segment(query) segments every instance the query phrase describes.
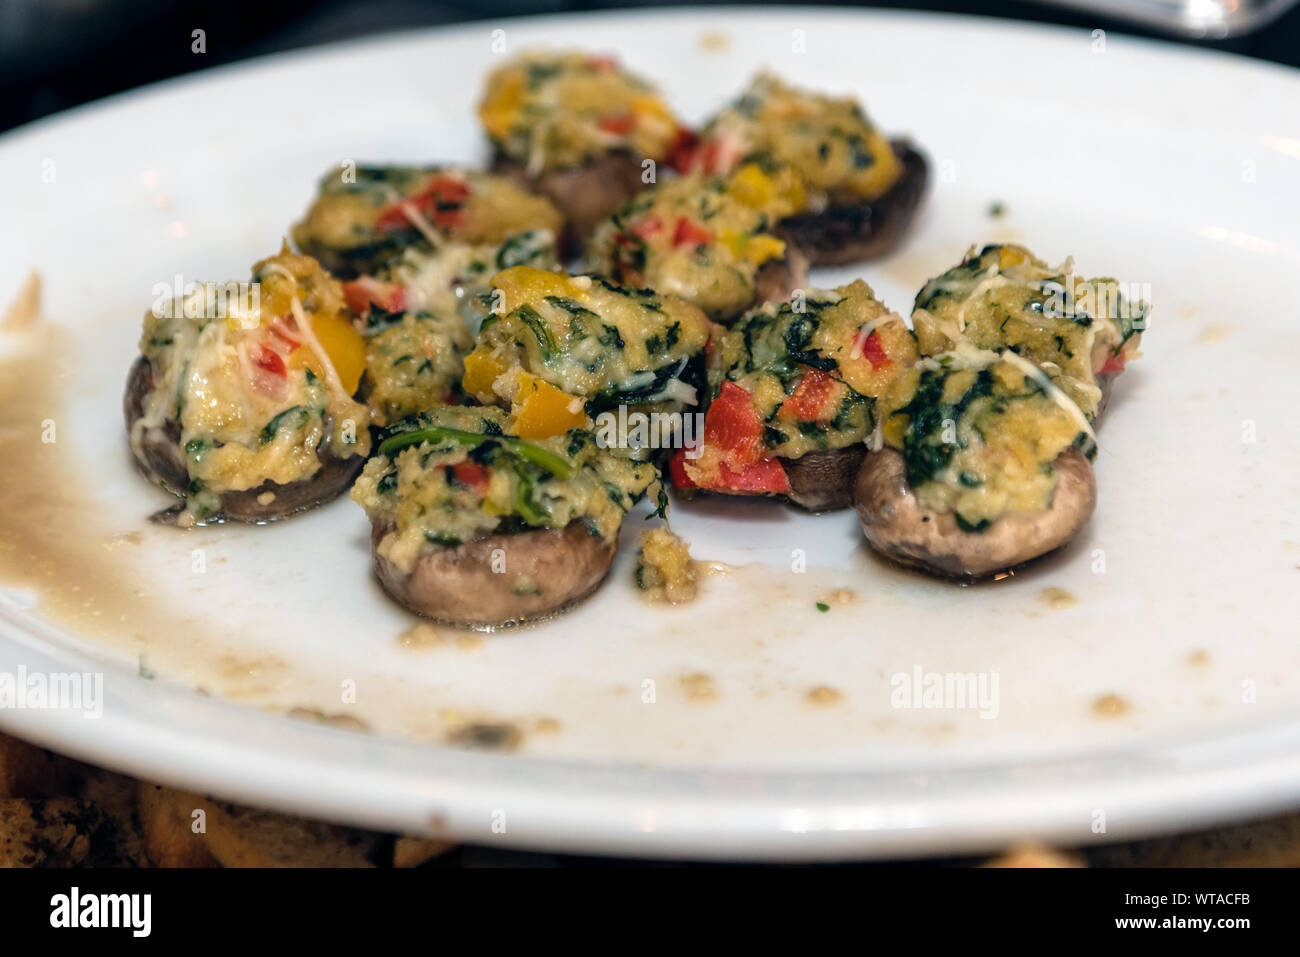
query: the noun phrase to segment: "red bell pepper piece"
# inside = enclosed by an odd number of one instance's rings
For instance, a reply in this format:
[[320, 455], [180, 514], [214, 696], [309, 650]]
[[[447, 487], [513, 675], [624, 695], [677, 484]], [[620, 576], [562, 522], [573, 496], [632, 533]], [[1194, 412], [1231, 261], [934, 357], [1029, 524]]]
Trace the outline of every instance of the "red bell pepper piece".
[[382, 210], [376, 222], [376, 228], [382, 231], [391, 231], [409, 228], [412, 224], [405, 207], [409, 205], [415, 208], [418, 213], [438, 227], [448, 227], [458, 225], [463, 217], [463, 210], [461, 206], [470, 193], [470, 187], [464, 180], [438, 173], [421, 190], [404, 201], [391, 204]]
[[1098, 374], [1109, 374], [1122, 372], [1125, 368], [1126, 364], [1126, 359], [1123, 353], [1119, 353], [1109, 355], [1100, 370], [1098, 370]]
[[787, 413], [797, 421], [810, 422], [819, 421], [828, 402], [837, 385], [837, 381], [820, 369], [807, 368], [793, 394], [783, 402], [782, 410], [783, 416]]
[[695, 133], [684, 127], [679, 127], [674, 141], [670, 147], [666, 156], [666, 161], [675, 169], [680, 172], [685, 173], [689, 171], [694, 160], [699, 141]]
[[724, 380], [718, 395], [709, 406], [705, 422], [704, 441], [723, 452], [731, 462], [737, 465], [750, 464], [762, 456], [759, 441], [761, 424], [749, 393], [740, 385], [730, 380]]
[[257, 354], [253, 360], [255, 366], [259, 369], [276, 376], [283, 377], [287, 374], [287, 368], [281, 356], [276, 352], [264, 346], [260, 346]]
[[396, 283], [384, 282], [369, 276], [363, 276], [343, 284], [344, 296], [350, 309], [359, 316], [363, 316], [369, 312], [372, 303], [387, 312], [401, 312], [407, 307], [407, 291], [405, 287]]
[[274, 399], [282, 398], [287, 388], [287, 367], [281, 354], [266, 344], [259, 344], [249, 349], [251, 387], [256, 392]]
[[859, 334], [854, 343], [852, 355], [865, 357], [874, 369], [889, 365], [892, 361], [885, 350], [876, 331], [873, 330], [870, 334], [864, 337]]
[[450, 467], [452, 474], [458, 482], [471, 488], [480, 495], [486, 490], [489, 483], [489, 471], [485, 467], [473, 462], [464, 461], [455, 464]]
[[734, 381], [726, 380], [722, 384], [718, 395], [710, 405], [706, 415], [703, 442], [705, 447], [715, 449], [720, 456], [717, 480], [702, 486], [690, 475], [684, 449], [679, 449], [670, 462], [669, 474], [678, 488], [702, 487], [719, 491], [783, 493], [791, 490], [788, 477], [777, 459], [764, 457], [760, 437], [762, 426], [749, 393]]
[[764, 458], [737, 471], [724, 464], [720, 468], [721, 486], [723, 490], [766, 493], [789, 493], [791, 489], [788, 477], [780, 462], [772, 458]]
[[657, 216], [652, 215], [643, 219], [631, 228], [631, 232], [637, 236], [645, 238], [659, 232], [663, 229], [663, 224], [661, 219]]
[[635, 126], [635, 116], [631, 113], [604, 116], [599, 119], [598, 125], [601, 130], [616, 135], [625, 135], [631, 132]]
[[669, 460], [669, 469], [670, 479], [674, 487], [681, 489], [695, 489], [699, 487], [685, 470], [686, 456], [686, 448], [678, 448]]
[[732, 171], [741, 158], [742, 154], [740, 145], [728, 139], [717, 137], [701, 142], [696, 141], [693, 135], [690, 142], [677, 147], [673, 159], [674, 168], [683, 173], [699, 171], [709, 174], [726, 174]]
[[696, 246], [706, 244], [713, 238], [709, 231], [693, 223], [687, 217], [680, 217], [677, 221], [673, 236], [673, 246], [691, 245]]

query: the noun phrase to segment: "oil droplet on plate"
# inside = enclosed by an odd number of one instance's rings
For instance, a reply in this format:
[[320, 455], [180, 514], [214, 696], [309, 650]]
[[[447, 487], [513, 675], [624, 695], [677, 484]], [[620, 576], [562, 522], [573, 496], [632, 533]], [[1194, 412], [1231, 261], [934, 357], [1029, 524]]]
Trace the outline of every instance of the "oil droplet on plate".
[[725, 32], [716, 30], [703, 33], [699, 36], [698, 44], [701, 50], [711, 53], [721, 53], [729, 49], [731, 45], [731, 39]]
[[1109, 718], [1122, 717], [1130, 712], [1131, 706], [1121, 697], [1112, 693], [1100, 697], [1095, 700], [1092, 707], [1093, 713], [1100, 717]]
[[812, 704], [826, 706], [835, 704], [842, 700], [843, 696], [841, 692], [829, 686], [819, 685], [808, 690], [805, 696], [806, 701]]
[[689, 701], [700, 703], [705, 703], [717, 700], [718, 694], [715, 683], [711, 676], [701, 673], [686, 674], [680, 679], [682, 688]]
[[1072, 607], [1078, 603], [1075, 596], [1067, 590], [1055, 587], [1049, 587], [1042, 590], [1039, 595], [1040, 601], [1055, 609], [1062, 609]]

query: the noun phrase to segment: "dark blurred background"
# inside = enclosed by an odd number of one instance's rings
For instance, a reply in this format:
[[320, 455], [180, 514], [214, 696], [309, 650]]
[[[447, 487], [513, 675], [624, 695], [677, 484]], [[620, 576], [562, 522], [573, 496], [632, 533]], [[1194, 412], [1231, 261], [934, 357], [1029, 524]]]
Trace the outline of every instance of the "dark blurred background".
[[[93, 99], [149, 82], [258, 55], [381, 32], [516, 15], [664, 5], [651, 2], [602, 3], [585, 0], [481, 0], [477, 2], [443, 2], [439, 0], [0, 0], [0, 131]], [[1300, 8], [1294, 0], [1063, 0], [1036, 2], [983, 2], [979, 0], [886, 0], [857, 6], [970, 13], [1121, 31], [1204, 45], [1300, 67]], [[193, 53], [192, 33], [204, 30], [206, 52]]]

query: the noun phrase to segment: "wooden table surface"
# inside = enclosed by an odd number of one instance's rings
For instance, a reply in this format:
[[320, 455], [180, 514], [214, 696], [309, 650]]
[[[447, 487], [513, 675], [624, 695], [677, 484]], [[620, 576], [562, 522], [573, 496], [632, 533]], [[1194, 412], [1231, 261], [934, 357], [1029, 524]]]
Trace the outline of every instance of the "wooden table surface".
[[[609, 861], [563, 855], [519, 852], [359, 830], [258, 810], [129, 778], [67, 759], [0, 733], [0, 867], [172, 867], [345, 866], [349, 867], [472, 866], [579, 866]], [[1166, 866], [1300, 866], [1300, 813], [1239, 825], [1138, 842], [1056, 849], [1027, 844], [990, 859], [948, 859], [927, 863], [951, 866], [1063, 867]]]

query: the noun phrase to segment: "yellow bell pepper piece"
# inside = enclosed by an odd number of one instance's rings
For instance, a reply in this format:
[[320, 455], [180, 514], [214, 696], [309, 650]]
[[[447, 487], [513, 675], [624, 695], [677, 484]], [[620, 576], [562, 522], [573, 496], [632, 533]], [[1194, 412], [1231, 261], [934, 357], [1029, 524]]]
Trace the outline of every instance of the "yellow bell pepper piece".
[[782, 241], [770, 235], [757, 235], [749, 238], [746, 247], [746, 258], [756, 263], [761, 264], [771, 259], [779, 257], [785, 252], [786, 244]]
[[[365, 368], [365, 342], [361, 335], [348, 320], [337, 314], [312, 314], [310, 318], [312, 330], [332, 364], [344, 388], [350, 395], [356, 392]], [[305, 344], [292, 351], [289, 363], [290, 368], [307, 368], [323, 379], [325, 375], [322, 365], [311, 347]]]
[[479, 108], [479, 117], [489, 134], [496, 139], [503, 139], [508, 136], [514, 124], [523, 99], [525, 78], [522, 70], [515, 70], [506, 75], [488, 94]]
[[1001, 247], [999, 251], [999, 269], [1003, 270], [1026, 263], [1029, 257], [1026, 250], [1018, 246], [1011, 245]]
[[501, 359], [491, 354], [491, 350], [481, 347], [468, 354], [464, 360], [465, 370], [462, 385], [465, 392], [485, 403], [493, 403], [496, 398], [493, 388], [493, 383], [508, 370], [505, 364]]
[[727, 187], [727, 192], [740, 202], [754, 209], [762, 209], [773, 201], [776, 196], [775, 186], [770, 178], [755, 163], [748, 163], [739, 168], [732, 176]]
[[910, 420], [908, 414], [899, 413], [887, 417], [882, 423], [882, 437], [889, 446], [902, 449], [906, 431]]
[[563, 434], [573, 428], [586, 427], [587, 420], [581, 401], [545, 381], [525, 372], [519, 375], [519, 386], [514, 401], [514, 413], [513, 432], [520, 437], [527, 439], [541, 439]]
[[500, 291], [504, 300], [501, 304], [503, 313], [510, 313], [520, 305], [550, 296], [580, 299], [585, 297], [586, 291], [565, 272], [553, 272], [529, 266], [516, 266], [503, 271], [493, 277], [491, 284], [494, 291]]
[[784, 254], [786, 245], [783, 241], [766, 234], [749, 235], [732, 229], [723, 229], [719, 235], [720, 241], [730, 249], [736, 258], [758, 265]]
[[672, 113], [663, 101], [657, 97], [649, 95], [640, 95], [633, 97], [631, 103], [631, 108], [638, 116], [676, 126], [676, 120]]
[[733, 173], [728, 183], [727, 192], [740, 203], [776, 218], [781, 218], [798, 212], [804, 208], [807, 195], [801, 175], [791, 167], [783, 166], [769, 174], [765, 172], [756, 163], [747, 163]]

